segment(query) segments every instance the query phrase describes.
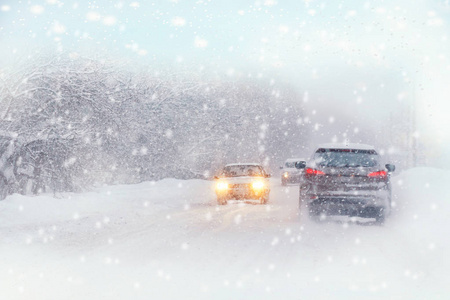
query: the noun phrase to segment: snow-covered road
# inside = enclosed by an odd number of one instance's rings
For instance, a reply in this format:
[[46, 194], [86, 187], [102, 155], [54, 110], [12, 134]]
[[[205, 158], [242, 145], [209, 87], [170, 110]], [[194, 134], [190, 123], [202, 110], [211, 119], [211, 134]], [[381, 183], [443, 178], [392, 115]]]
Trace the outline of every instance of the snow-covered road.
[[318, 299], [448, 299], [450, 295], [450, 239], [450, 190], [447, 186], [450, 181], [450, 172], [432, 169], [413, 169], [394, 178], [395, 210], [383, 226], [333, 221], [318, 224], [298, 214], [298, 188], [294, 186], [282, 187], [277, 179], [273, 178], [270, 205], [256, 205], [252, 203], [231, 203], [225, 206], [216, 206], [212, 182], [199, 180], [184, 181], [169, 179], [154, 183], [149, 182], [136, 185], [103, 187], [89, 193], [60, 195], [59, 199], [48, 196], [29, 197], [13, 195], [0, 202], [0, 299]]

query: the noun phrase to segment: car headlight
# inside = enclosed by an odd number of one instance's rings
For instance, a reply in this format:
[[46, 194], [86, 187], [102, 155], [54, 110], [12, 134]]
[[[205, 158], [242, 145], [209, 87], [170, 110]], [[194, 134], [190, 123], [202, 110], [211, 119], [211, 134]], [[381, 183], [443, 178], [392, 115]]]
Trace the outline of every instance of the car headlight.
[[217, 190], [224, 190], [228, 189], [228, 183], [226, 182], [217, 182], [216, 187]]
[[260, 181], [256, 181], [252, 183], [252, 188], [256, 190], [258, 190], [263, 189], [265, 185], [264, 182]]
[[286, 171], [283, 175], [284, 178], [288, 178], [289, 177], [289, 173], [287, 172]]

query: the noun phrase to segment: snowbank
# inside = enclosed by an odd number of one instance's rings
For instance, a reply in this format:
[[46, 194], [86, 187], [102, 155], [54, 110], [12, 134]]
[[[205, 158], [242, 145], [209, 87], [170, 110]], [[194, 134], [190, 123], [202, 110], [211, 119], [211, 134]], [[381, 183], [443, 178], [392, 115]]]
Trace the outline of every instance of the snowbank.
[[64, 194], [57, 198], [47, 196], [29, 197], [13, 195], [0, 202], [0, 227], [2, 238], [0, 249], [0, 299], [179, 299], [280, 299], [381, 299], [444, 299], [450, 291], [447, 278], [450, 265], [444, 258], [449, 251], [450, 171], [423, 168], [410, 170], [393, 178], [396, 207], [384, 226], [371, 226], [346, 222], [316, 223], [300, 216], [297, 209], [298, 190], [296, 186], [282, 187], [277, 179], [273, 179], [270, 205], [264, 206], [251, 203], [235, 203], [224, 206], [216, 206], [212, 182], [200, 180], [183, 181], [171, 179], [134, 185], [107, 186], [85, 194]]

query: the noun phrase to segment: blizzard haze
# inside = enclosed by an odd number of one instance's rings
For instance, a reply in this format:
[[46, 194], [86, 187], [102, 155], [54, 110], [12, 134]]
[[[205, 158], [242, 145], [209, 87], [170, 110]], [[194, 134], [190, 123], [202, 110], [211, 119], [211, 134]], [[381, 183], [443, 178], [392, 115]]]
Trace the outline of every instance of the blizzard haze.
[[301, 94], [307, 93], [307, 100], [299, 98], [296, 106], [306, 102], [307, 113], [317, 132], [312, 136], [313, 142], [352, 139], [358, 141], [374, 135], [378, 136], [373, 143], [382, 148], [404, 151], [399, 143], [385, 138], [392, 126], [389, 122], [409, 122], [412, 117], [415, 121], [412, 136], [424, 145], [421, 163], [448, 167], [449, 139], [445, 129], [449, 124], [445, 114], [449, 109], [447, 100], [449, 73], [448, 52], [448, 34], [449, 6], [446, 1], [415, 1], [413, 6], [409, 1], [396, 1], [387, 3], [351, 1], [328, 3], [320, 1], [244, 1], [223, 3], [215, 1], [98, 1], [87, 3], [72, 1], [43, 1], [27, 2], [3, 1], [1, 6], [2, 60], [3, 65], [18, 63], [39, 52], [79, 53], [92, 57], [99, 53], [118, 60], [128, 58], [130, 65], [146, 66], [147, 70], [169, 72], [184, 72], [236, 78], [255, 78], [289, 84]]
[[[448, 0], [342, 1], [226, 1], [200, 0], [128, 1], [0, 0], [0, 299], [319, 299], [446, 299], [450, 293], [449, 235], [450, 101], [450, 4]], [[381, 169], [366, 174], [385, 195], [392, 185], [392, 202], [386, 219], [339, 216], [315, 221], [299, 203], [299, 184], [283, 185], [280, 167], [287, 158], [302, 157], [308, 159], [319, 143], [373, 145], [381, 156]], [[214, 176], [226, 163], [259, 162], [272, 177], [266, 180], [271, 190], [268, 205], [231, 199], [227, 205], [217, 205]], [[384, 163], [395, 163], [396, 171], [390, 175], [384, 171]]]

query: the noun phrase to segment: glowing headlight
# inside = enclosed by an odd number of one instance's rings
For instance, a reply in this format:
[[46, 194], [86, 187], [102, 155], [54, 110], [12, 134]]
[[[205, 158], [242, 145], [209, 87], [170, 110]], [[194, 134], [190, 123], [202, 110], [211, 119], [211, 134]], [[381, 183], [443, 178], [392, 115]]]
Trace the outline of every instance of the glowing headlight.
[[283, 175], [283, 177], [288, 178], [289, 177], [289, 173], [287, 172], [286, 171]]
[[264, 188], [264, 182], [260, 181], [257, 181], [252, 183], [252, 188], [256, 190], [258, 190]]
[[216, 185], [216, 189], [221, 190], [223, 190], [228, 189], [228, 183], [224, 182], [218, 182]]

